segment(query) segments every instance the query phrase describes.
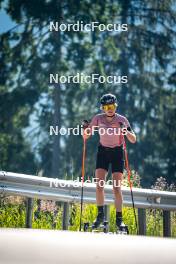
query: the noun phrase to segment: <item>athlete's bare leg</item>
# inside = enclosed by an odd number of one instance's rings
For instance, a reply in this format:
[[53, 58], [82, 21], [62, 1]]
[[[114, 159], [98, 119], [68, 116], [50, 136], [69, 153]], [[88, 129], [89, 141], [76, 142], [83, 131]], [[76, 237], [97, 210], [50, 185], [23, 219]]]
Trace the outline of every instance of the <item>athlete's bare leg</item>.
[[123, 178], [123, 174], [119, 172], [114, 172], [112, 176], [113, 180], [113, 190], [115, 202], [116, 211], [118, 212], [122, 212], [122, 206], [123, 200], [121, 188], [121, 183]]
[[100, 169], [96, 169], [96, 198], [97, 206], [103, 206], [104, 204], [104, 189], [105, 181], [107, 173], [107, 171], [103, 169], [99, 168]]

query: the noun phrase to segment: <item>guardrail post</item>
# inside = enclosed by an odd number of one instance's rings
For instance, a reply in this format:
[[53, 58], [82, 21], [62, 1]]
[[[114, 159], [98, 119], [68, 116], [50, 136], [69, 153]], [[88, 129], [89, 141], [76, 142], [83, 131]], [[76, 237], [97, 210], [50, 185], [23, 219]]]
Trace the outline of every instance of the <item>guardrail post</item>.
[[108, 222], [110, 218], [110, 206], [109, 205], [105, 205], [104, 207], [105, 213], [105, 218]]
[[33, 198], [27, 198], [26, 205], [26, 228], [32, 228], [32, 222], [33, 208], [33, 200], [34, 202]]
[[170, 237], [171, 235], [171, 222], [170, 211], [163, 210], [163, 236], [166, 237]]
[[63, 205], [63, 219], [62, 226], [63, 230], [68, 230], [69, 220], [69, 203], [68, 202], [64, 202]]
[[138, 221], [139, 235], [146, 235], [146, 210], [141, 208], [138, 208]]

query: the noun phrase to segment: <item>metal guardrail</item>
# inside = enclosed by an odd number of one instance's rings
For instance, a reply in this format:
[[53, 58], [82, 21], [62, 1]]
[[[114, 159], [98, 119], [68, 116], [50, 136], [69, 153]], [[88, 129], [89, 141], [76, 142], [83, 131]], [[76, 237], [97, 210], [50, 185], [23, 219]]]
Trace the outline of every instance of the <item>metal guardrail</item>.
[[[61, 201], [67, 203], [79, 202], [81, 194], [81, 182], [68, 181], [51, 178], [28, 175], [9, 172], [0, 171], [0, 195], [14, 195], [23, 196], [31, 198], [45, 199], [50, 200]], [[139, 223], [139, 228], [144, 231], [140, 231], [145, 234], [145, 213], [141, 210], [149, 208], [160, 209], [166, 211], [164, 220], [165, 220], [166, 229], [170, 229], [169, 227], [170, 215], [169, 211], [176, 211], [176, 192], [160, 191], [156, 190], [146, 189], [133, 188], [133, 191], [135, 207], [139, 209], [138, 215]], [[84, 203], [96, 203], [96, 198], [95, 193], [96, 185], [92, 183], [84, 183]], [[112, 191], [112, 185], [105, 185], [105, 204], [108, 205], [112, 204], [114, 201]], [[124, 206], [132, 206], [131, 198], [130, 189], [126, 187], [122, 187], [123, 198], [123, 202]], [[166, 234], [170, 234], [167, 231]], [[141, 222], [141, 229], [140, 227]]]
[[[0, 171], [0, 194], [15, 195], [25, 196], [27, 197], [59, 201], [68, 202], [79, 202], [81, 193], [81, 183], [79, 182], [60, 180], [51, 178], [34, 176], [30, 175], [20, 174], [9, 172], [4, 172]], [[171, 192], [146, 189], [133, 188], [133, 192], [135, 204], [135, 208], [153, 208], [165, 210], [176, 210], [176, 192]], [[84, 203], [96, 203], [95, 191], [96, 185], [92, 183], [84, 183]], [[124, 206], [132, 206], [131, 200], [130, 189], [126, 187], [122, 187], [123, 199]], [[105, 188], [105, 192], [106, 196], [105, 201], [106, 205], [111, 204], [114, 202], [112, 191], [112, 186], [108, 184]]]

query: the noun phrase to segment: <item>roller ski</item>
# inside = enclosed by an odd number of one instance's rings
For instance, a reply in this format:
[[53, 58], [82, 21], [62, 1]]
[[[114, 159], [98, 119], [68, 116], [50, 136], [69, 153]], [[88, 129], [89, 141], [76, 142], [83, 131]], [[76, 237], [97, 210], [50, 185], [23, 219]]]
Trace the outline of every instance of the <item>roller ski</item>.
[[117, 218], [116, 221], [117, 230], [116, 233], [119, 234], [128, 235], [129, 233], [128, 226], [124, 224], [124, 221], [123, 223], [122, 218]]
[[97, 218], [92, 225], [92, 232], [99, 232], [103, 231], [104, 233], [108, 233], [108, 220], [107, 222], [104, 218], [104, 215], [103, 214], [99, 214], [98, 213]]
[[104, 218], [104, 214], [100, 214], [100, 212], [97, 216], [96, 220], [93, 223], [91, 227], [89, 223], [84, 223], [84, 229], [85, 233], [86, 231], [97, 232], [101, 232], [108, 233], [109, 228], [108, 227], [108, 220], [107, 222]]

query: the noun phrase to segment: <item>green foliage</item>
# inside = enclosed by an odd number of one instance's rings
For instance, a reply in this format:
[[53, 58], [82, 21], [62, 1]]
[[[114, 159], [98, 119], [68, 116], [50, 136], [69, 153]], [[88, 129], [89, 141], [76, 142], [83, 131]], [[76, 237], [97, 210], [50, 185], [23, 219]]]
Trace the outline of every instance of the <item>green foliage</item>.
[[[132, 184], [133, 187], [137, 188], [141, 188], [141, 178], [137, 172], [133, 170], [129, 171], [131, 172], [130, 175], [130, 180]], [[126, 170], [125, 170], [123, 174], [123, 180], [122, 185], [127, 187], [131, 186], [129, 184], [128, 174]]]
[[[49, 125], [54, 125], [70, 127], [80, 124], [82, 119], [91, 119], [99, 110], [99, 97], [106, 92], [112, 92], [117, 95], [119, 103], [119, 113], [126, 116], [137, 133], [138, 144], [130, 145], [130, 165], [142, 175], [142, 186], [150, 186], [158, 176], [166, 177], [169, 182], [175, 182], [176, 177], [175, 152], [175, 133], [176, 128], [175, 115], [175, 101], [176, 97], [175, 86], [176, 82], [175, 75], [175, 33], [176, 13], [173, 1], [142, 1], [118, 1], [104, 0], [70, 1], [66, 0], [60, 1], [17, 1], [3, 0], [1, 6], [17, 26], [12, 29], [1, 34], [0, 43], [0, 62], [1, 66], [0, 81], [0, 108], [1, 116], [0, 125], [1, 169], [33, 174], [38, 169], [42, 169], [47, 176], [53, 175], [63, 177], [63, 170], [69, 175], [76, 175], [80, 173], [82, 149], [82, 138], [78, 136], [62, 137], [49, 137]], [[72, 75], [78, 72], [86, 74], [96, 73], [106, 75], [128, 75], [128, 84], [103, 84], [95, 83], [91, 85], [83, 84], [48, 85], [49, 73], [56, 73], [63, 75]], [[96, 30], [92, 32], [48, 32], [49, 21], [72, 23], [79, 21], [86, 23], [97, 21], [104, 23], [128, 24], [129, 32], [100, 32]], [[98, 139], [94, 137], [88, 144], [88, 157], [86, 163], [86, 169], [90, 175], [95, 168], [95, 160], [96, 146]], [[30, 129], [30, 136], [25, 132]]]
[[1, 205], [0, 208], [0, 227], [6, 227], [17, 228], [21, 228], [25, 227], [25, 209], [24, 205], [18, 204], [17, 205], [13, 204], [7, 204], [5, 205]]
[[[61, 203], [57, 203], [53, 201], [38, 200], [34, 199], [33, 215], [32, 228], [43, 229], [57, 229], [61, 231], [62, 227], [63, 207]], [[8, 197], [0, 200], [0, 227], [19, 227], [17, 228], [25, 227], [25, 223], [26, 207], [25, 208], [26, 200], [19, 197]], [[163, 215], [161, 210], [151, 209], [146, 209], [146, 218], [147, 228], [146, 232], [148, 236], [162, 236], [163, 230], [162, 231], [163, 223]], [[69, 227], [69, 231], [78, 231], [80, 223], [80, 204], [76, 203], [70, 204]], [[124, 222], [128, 225], [130, 234], [135, 236], [136, 230], [133, 208], [123, 207], [123, 216]], [[83, 206], [82, 223], [88, 222], [92, 224], [95, 219], [97, 214], [97, 209], [96, 205], [90, 204], [84, 204]], [[175, 191], [175, 186], [167, 183], [166, 179], [162, 178], [158, 178], [153, 188], [159, 190]], [[112, 204], [109, 209], [110, 216], [109, 225], [109, 232], [115, 232], [116, 228], [115, 220], [116, 214], [115, 208]], [[171, 212], [171, 227], [172, 225], [171, 236], [176, 238], [176, 212]], [[132, 171], [133, 186], [140, 187], [140, 178], [138, 174]], [[125, 174], [125, 179], [127, 176]], [[137, 216], [137, 208], [136, 211]]]
[[[97, 210], [95, 205], [89, 205], [85, 204], [83, 209], [82, 222], [82, 223], [87, 222], [93, 222], [93, 220], [94, 220], [96, 216]], [[69, 227], [69, 230], [76, 231], [80, 230], [79, 229], [80, 221], [80, 206], [81, 205], [77, 204], [75, 205], [74, 206], [75, 216], [73, 221], [73, 225]]]
[[[147, 235], [158, 236], [162, 236], [162, 227], [163, 221], [162, 216], [162, 212], [158, 210], [147, 210], [146, 218], [147, 226]], [[174, 228], [175, 230], [175, 227]]]
[[171, 226], [173, 227], [172, 230], [171, 235], [172, 237], [176, 237], [176, 212], [171, 212]]
[[[25, 217], [26, 211], [25, 204], [20, 202], [13, 202], [10, 200], [7, 202], [1, 202], [0, 213], [0, 227], [23, 228], [25, 227]], [[37, 204], [37, 200], [35, 200], [33, 214], [33, 219], [32, 228], [43, 229], [55, 229], [62, 230], [62, 208], [59, 206], [56, 210], [51, 209], [51, 203], [47, 210], [42, 209], [38, 212]], [[146, 209], [147, 232], [147, 236], [162, 236], [162, 212], [159, 210]], [[70, 207], [70, 220], [69, 231], [78, 231], [80, 222], [80, 204], [72, 204]], [[135, 236], [136, 232], [136, 228], [134, 219], [133, 208], [123, 208], [123, 214], [124, 222], [128, 225], [130, 234]], [[83, 205], [83, 212], [82, 223], [87, 222], [92, 223], [95, 219], [97, 214], [97, 210], [96, 205], [88, 204]], [[109, 232], [115, 232], [116, 228], [115, 221], [115, 210], [114, 206], [110, 206], [110, 213]], [[172, 231], [171, 234], [172, 237], [176, 237], [176, 213], [172, 211], [171, 216]]]

